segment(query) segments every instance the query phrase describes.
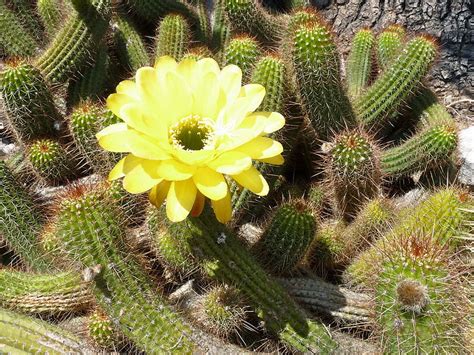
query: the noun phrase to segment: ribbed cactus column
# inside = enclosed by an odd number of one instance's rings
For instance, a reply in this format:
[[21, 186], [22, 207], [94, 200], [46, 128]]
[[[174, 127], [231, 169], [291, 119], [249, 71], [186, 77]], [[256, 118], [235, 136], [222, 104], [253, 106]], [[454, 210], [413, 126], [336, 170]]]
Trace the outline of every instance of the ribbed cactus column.
[[189, 48], [191, 36], [190, 28], [186, 18], [181, 15], [171, 14], [164, 17], [159, 26], [155, 42], [155, 57], [156, 59], [162, 56], [167, 55], [172, 57], [178, 61], [182, 59], [182, 58]]
[[230, 40], [229, 44], [225, 47], [225, 65], [234, 64], [241, 68], [243, 75], [243, 80], [246, 81], [249, 79], [252, 67], [254, 66], [258, 59], [261, 53], [259, 44], [253, 38], [246, 35], [241, 35]]
[[299, 26], [290, 35], [292, 39], [291, 49], [297, 84], [303, 106], [314, 128], [321, 139], [327, 139], [337, 132], [354, 124], [355, 118], [351, 106], [340, 79], [340, 64], [336, 46], [329, 29], [321, 20], [310, 19]]
[[347, 73], [346, 77], [348, 90], [349, 95], [354, 98], [360, 95], [368, 85], [374, 70], [373, 65], [373, 52], [372, 52], [375, 41], [372, 31], [368, 29], [364, 29], [357, 32], [353, 39], [351, 51], [347, 60]]
[[73, 171], [71, 163], [66, 151], [58, 141], [47, 139], [41, 139], [33, 142], [28, 148], [27, 157], [38, 176], [53, 184], [61, 182], [73, 176]]
[[61, 117], [56, 107], [49, 88], [38, 69], [29, 64], [14, 60], [7, 63], [5, 70], [1, 73], [1, 85], [0, 89], [7, 118], [9, 127], [15, 134], [18, 140], [30, 140], [30, 139], [54, 134], [54, 122], [61, 119]]
[[133, 257], [127, 254], [124, 238], [125, 229], [118, 209], [106, 197], [103, 192], [78, 188], [60, 203], [58, 218], [58, 231], [65, 250], [84, 269], [84, 274], [89, 279], [93, 279], [93, 291], [98, 304], [118, 326], [121, 332], [136, 344], [140, 349], [152, 353], [178, 351], [182, 353], [191, 353], [194, 346], [190, 339], [192, 331], [171, 308], [161, 296], [154, 292], [154, 288], [140, 266]]
[[376, 149], [368, 136], [361, 132], [353, 131], [338, 135], [333, 142], [333, 146], [328, 155], [327, 162], [327, 168], [335, 201], [336, 209], [340, 216], [347, 220], [353, 219], [364, 203], [378, 194], [381, 181], [380, 169]]
[[11, 270], [0, 270], [0, 306], [24, 313], [45, 315], [45, 316], [70, 314], [80, 312], [85, 310], [91, 306], [93, 298], [87, 283], [82, 280], [80, 273], [66, 272], [47, 274], [32, 274]]
[[279, 274], [284, 274], [292, 271], [303, 258], [313, 239], [316, 231], [316, 221], [311, 208], [304, 200], [294, 200], [283, 204], [277, 208], [270, 220], [262, 236], [255, 246], [255, 253], [260, 258], [267, 269]]
[[377, 57], [379, 69], [383, 70], [387, 70], [397, 57], [401, 54], [403, 46], [403, 42], [405, 35], [405, 30], [403, 27], [396, 25], [392, 25], [383, 30], [383, 32], [377, 37]]
[[0, 343], [2, 346], [2, 352], [4, 351], [8, 354], [56, 354], [73, 353], [78, 354], [93, 352], [89, 346], [82, 342], [75, 336], [48, 322], [18, 314], [0, 308]]
[[72, 3], [75, 10], [68, 19], [60, 31], [46, 49], [44, 53], [37, 59], [36, 64], [48, 81], [62, 83], [77, 75], [81, 67], [86, 64], [107, 30], [110, 12], [110, 0], [74, 0]]
[[128, 2], [131, 10], [144, 19], [151, 23], [154, 23], [161, 18], [170, 13], [175, 13], [180, 14], [190, 19], [194, 24], [199, 22], [196, 10], [182, 0], [162, 0], [158, 1], [154, 0], [129, 0]]
[[266, 12], [266, 11], [257, 0], [225, 0], [221, 2], [225, 12], [231, 23], [231, 26], [234, 31], [247, 33], [258, 38], [261, 42], [273, 44], [277, 43], [280, 40], [284, 30], [283, 20]]
[[392, 245], [382, 252], [389, 253], [390, 256], [383, 265], [378, 275], [374, 275], [376, 279], [375, 285], [377, 322], [381, 330], [380, 338], [383, 352], [388, 353], [419, 354], [424, 353], [465, 353], [464, 345], [459, 340], [459, 336], [467, 320], [467, 315], [460, 310], [460, 306], [466, 302], [463, 289], [455, 270], [449, 264], [454, 258], [434, 242], [429, 235], [408, 236], [400, 245]]
[[425, 86], [421, 86], [416, 93], [411, 99], [408, 104], [412, 110], [410, 114], [419, 120], [419, 126], [427, 127], [439, 123], [446, 123], [453, 120], [451, 114], [447, 111], [446, 106], [441, 103], [434, 92]]
[[112, 20], [112, 25], [114, 29], [114, 39], [117, 52], [120, 62], [124, 65], [126, 69], [134, 72], [140, 68], [150, 64], [150, 59], [140, 33], [138, 31], [134, 23], [124, 14], [119, 12]]
[[259, 316], [264, 322], [267, 329], [278, 336], [281, 340], [298, 351], [312, 353], [319, 352], [324, 353], [329, 352], [335, 348], [335, 344], [324, 325], [316, 321], [309, 320], [305, 314], [279, 285], [264, 272], [237, 238], [231, 231], [217, 221], [212, 213], [207, 211], [198, 218], [189, 218], [183, 222], [172, 224], [168, 226], [169, 233], [189, 245], [198, 263], [206, 274], [213, 279], [227, 284], [234, 285], [249, 299], [257, 311]]
[[433, 166], [448, 162], [456, 149], [458, 140], [457, 134], [457, 130], [452, 119], [445, 123], [439, 123], [425, 128], [399, 146], [387, 149], [381, 154], [381, 168], [384, 173], [392, 177], [396, 177], [413, 174], [420, 171], [424, 171]]
[[31, 34], [28, 29], [24, 27], [18, 15], [7, 7], [6, 0], [0, 0], [0, 52], [2, 52], [9, 56], [18, 56], [22, 57], [34, 55], [37, 49], [37, 44], [33, 34]]
[[410, 41], [401, 55], [393, 62], [392, 66], [379, 77], [362, 96], [357, 99], [355, 103], [355, 110], [357, 114], [359, 122], [367, 128], [372, 130], [377, 131], [390, 124], [394, 117], [393, 113], [400, 109], [401, 105], [409, 98], [429, 69], [435, 59], [437, 51], [437, 46], [431, 38], [419, 36]]
[[227, 45], [230, 39], [231, 31], [230, 23], [229, 19], [225, 16], [225, 10], [223, 4], [226, 0], [215, 0], [214, 3], [213, 21], [212, 32], [212, 37], [210, 42], [210, 46], [217, 52], [217, 56], [216, 60], [222, 64], [224, 61], [224, 49]]
[[37, 237], [42, 227], [43, 219], [34, 203], [33, 199], [22, 185], [18, 181], [17, 177], [14, 176], [3, 161], [0, 161], [0, 233], [3, 239], [6, 243], [21, 259], [26, 265], [30, 269], [38, 271], [45, 271], [50, 269], [51, 264], [43, 252], [38, 246], [39, 242]]
[[53, 38], [57, 33], [64, 19], [67, 15], [67, 11], [72, 9], [69, 2], [61, 0], [37, 0], [36, 3], [37, 10], [40, 17], [45, 28], [47, 34], [49, 38]]

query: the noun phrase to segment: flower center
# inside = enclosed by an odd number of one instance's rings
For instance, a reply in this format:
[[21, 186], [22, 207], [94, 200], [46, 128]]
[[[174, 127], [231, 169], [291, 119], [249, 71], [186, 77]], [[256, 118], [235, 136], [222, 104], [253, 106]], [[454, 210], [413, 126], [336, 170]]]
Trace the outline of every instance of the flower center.
[[170, 144], [180, 148], [180, 149], [194, 151], [203, 149], [210, 146], [215, 140], [213, 123], [211, 120], [203, 118], [197, 115], [190, 115], [178, 121], [169, 128], [169, 136]]

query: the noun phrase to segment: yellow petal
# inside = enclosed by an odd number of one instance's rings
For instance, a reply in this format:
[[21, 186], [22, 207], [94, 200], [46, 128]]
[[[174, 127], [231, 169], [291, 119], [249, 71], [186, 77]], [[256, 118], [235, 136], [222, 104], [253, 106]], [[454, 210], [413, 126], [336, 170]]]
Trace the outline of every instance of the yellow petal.
[[128, 144], [128, 139], [130, 136], [130, 132], [127, 125], [124, 123], [119, 123], [108, 126], [96, 134], [96, 137], [100, 146], [104, 149], [113, 152], [130, 152]]
[[156, 169], [157, 174], [164, 178], [165, 180], [174, 181], [186, 180], [192, 177], [197, 167], [187, 165], [177, 161], [178, 160], [170, 159], [166, 160], [160, 162]]
[[161, 92], [162, 96], [159, 96], [160, 107], [165, 115], [161, 119], [166, 122], [171, 122], [171, 123], [188, 116], [192, 114], [193, 102], [193, 96], [189, 87], [183, 78], [175, 72], [168, 72], [165, 78], [163, 87]]
[[176, 70], [187, 82], [192, 90], [194, 91], [195, 89], [196, 83], [197, 85], [199, 81], [198, 79], [200, 74], [197, 69], [198, 68], [196, 60], [190, 58], [186, 58], [179, 62], [179, 63]]
[[139, 99], [139, 95], [138, 90], [134, 81], [130, 80], [124, 80], [117, 85], [116, 90], [117, 94], [121, 94], [126, 95], [130, 97], [132, 97], [136, 99]]
[[194, 98], [193, 113], [206, 118], [215, 119], [217, 114], [217, 106], [220, 89], [218, 82], [218, 79], [215, 73], [209, 72], [198, 82], [194, 90], [193, 94]]
[[194, 203], [193, 207], [190, 213], [191, 216], [194, 217], [198, 217], [202, 212], [204, 208], [205, 204], [205, 197], [201, 192], [197, 191], [196, 199]]
[[183, 220], [187, 217], [193, 206], [196, 198], [197, 189], [192, 179], [181, 181], [172, 181], [167, 197], [166, 208], [168, 218], [173, 222], [179, 222]]
[[252, 112], [256, 110], [260, 105], [264, 98], [266, 92], [264, 87], [262, 85], [258, 84], [247, 84], [241, 88], [239, 95], [239, 97], [244, 97], [248, 99], [249, 101], [249, 107]]
[[265, 122], [264, 117], [254, 114], [249, 114], [241, 121], [240, 125], [229, 132], [225, 135], [218, 145], [217, 149], [221, 151], [227, 151], [233, 149], [242, 145], [261, 135], [265, 127]]
[[266, 137], [257, 137], [249, 142], [239, 146], [236, 150], [245, 154], [249, 156], [253, 159], [260, 159], [258, 160], [269, 158], [281, 154], [283, 150], [283, 146], [278, 142], [270, 138]]
[[179, 149], [175, 149], [177, 150], [172, 151], [173, 155], [180, 161], [188, 165], [197, 165], [202, 164], [211, 159], [215, 156], [216, 152], [213, 150], [203, 150], [191, 151]]
[[193, 180], [197, 187], [200, 192], [212, 200], [218, 200], [224, 198], [227, 193], [228, 187], [227, 183], [222, 174], [215, 171], [209, 168], [198, 168], [193, 176]]
[[284, 159], [282, 155], [280, 154], [278, 155], [270, 158], [262, 159], [257, 159], [261, 162], [274, 165], [280, 165], [284, 164]]
[[169, 159], [170, 155], [163, 150], [156, 140], [144, 134], [134, 130], [130, 130], [127, 142], [129, 147], [129, 151], [134, 155], [141, 158], [153, 160], [162, 160]]
[[219, 77], [220, 85], [222, 89], [226, 94], [227, 102], [232, 102], [238, 95], [241, 89], [242, 73], [241, 69], [235, 65], [228, 65], [221, 70]]
[[110, 95], [109, 95], [106, 102], [108, 108], [117, 116], [121, 118], [121, 109], [125, 106], [129, 104], [132, 104], [137, 102], [137, 100], [130, 96], [123, 94], [118, 93], [114, 93]]
[[225, 152], [215, 159], [207, 164], [210, 168], [220, 173], [232, 175], [234, 174], [238, 174], [247, 169], [251, 166], [252, 162], [251, 158], [247, 155], [243, 153], [235, 151], [231, 151], [229, 152]]
[[171, 183], [171, 182], [164, 180], [163, 181], [153, 187], [150, 191], [149, 195], [149, 199], [152, 204], [157, 207], [160, 207], [165, 199], [168, 193]]
[[246, 188], [252, 192], [260, 196], [264, 196], [268, 194], [269, 190], [269, 186], [264, 178], [258, 170], [252, 166], [252, 167], [240, 173], [241, 174], [233, 175], [232, 177], [237, 183]]
[[156, 175], [155, 170], [153, 164], [148, 161], [142, 161], [141, 163], [134, 167], [131, 171], [127, 172], [125, 176], [123, 181], [123, 185], [124, 189], [131, 193], [135, 194], [142, 193], [149, 190], [154, 186], [159, 183], [164, 179]]
[[217, 75], [221, 74], [220, 73], [220, 69], [218, 64], [214, 59], [210, 58], [204, 58], [197, 61], [197, 63], [198, 71], [203, 74], [203, 76], [208, 74], [209, 73], [213, 73]]
[[168, 56], [162, 56], [156, 60], [155, 63], [154, 68], [158, 70], [159, 71], [166, 71], [173, 70], [177, 67], [177, 62], [172, 57]]
[[109, 173], [108, 176], [108, 180], [111, 181], [115, 180], [124, 176], [125, 176], [125, 174], [123, 170], [126, 157], [124, 157], [119, 161]]
[[253, 114], [265, 117], [266, 119], [265, 127], [264, 132], [268, 134], [268, 133], [272, 133], [282, 128], [285, 124], [285, 119], [280, 113], [276, 112], [256, 112]]
[[231, 197], [230, 192], [228, 192], [226, 196], [223, 199], [219, 200], [211, 200], [211, 203], [215, 214], [218, 221], [222, 223], [226, 223], [231, 220], [232, 216], [232, 214]]

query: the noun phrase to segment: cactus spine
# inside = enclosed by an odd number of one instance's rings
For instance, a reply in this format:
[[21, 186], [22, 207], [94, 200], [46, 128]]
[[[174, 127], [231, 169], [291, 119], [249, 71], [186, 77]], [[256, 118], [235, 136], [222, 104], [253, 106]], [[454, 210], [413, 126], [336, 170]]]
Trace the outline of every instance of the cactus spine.
[[335, 43], [327, 26], [319, 20], [311, 19], [297, 27], [291, 35], [292, 39], [291, 50], [297, 85], [299, 89], [303, 106], [314, 128], [321, 139], [328, 139], [333, 133], [352, 125], [355, 120], [350, 103], [341, 83], [339, 73], [340, 69], [339, 59]]
[[58, 233], [67, 251], [94, 279], [93, 290], [96, 300], [109, 317], [115, 321], [123, 334], [135, 342], [138, 347], [146, 351], [155, 352], [180, 351], [186, 353], [191, 352], [194, 347], [189, 338], [192, 330], [182, 323], [180, 318], [166, 303], [161, 296], [154, 294], [149, 280], [136, 261], [128, 256], [123, 248], [124, 244], [124, 236], [123, 223], [118, 223], [119, 211], [98, 191], [86, 191], [82, 195], [79, 191], [62, 201], [58, 217]]
[[36, 207], [32, 198], [23, 186], [18, 182], [16, 177], [13, 175], [4, 162], [0, 161], [0, 233], [6, 243], [21, 259], [31, 270], [44, 271], [48, 270], [51, 265], [38, 246], [37, 235], [39, 234], [43, 220]]
[[161, 21], [156, 38], [156, 50], [155, 57], [158, 58], [165, 55], [171, 56], [177, 60], [181, 60], [184, 55], [187, 51], [189, 47], [191, 34], [189, 26], [186, 19], [180, 15], [168, 15]]
[[36, 64], [48, 81], [61, 83], [69, 80], [71, 76], [77, 75], [78, 70], [85, 65], [90, 58], [90, 54], [101, 40], [105, 33], [108, 25], [108, 21], [110, 4], [110, 0], [76, 0], [72, 3], [76, 11], [70, 16], [64, 26], [42, 55], [37, 59]]
[[279, 274], [284, 274], [292, 271], [305, 254], [313, 239], [316, 229], [316, 223], [315, 218], [311, 209], [303, 200], [296, 200], [285, 203], [278, 207], [271, 219], [265, 231], [255, 246], [255, 253], [263, 258], [264, 265], [270, 270]]
[[141, 36], [133, 22], [122, 13], [118, 13], [113, 20], [113, 24], [112, 25], [115, 31], [114, 37], [117, 53], [121, 63], [125, 66], [127, 70], [134, 72], [140, 68], [149, 65], [150, 59], [143, 42]]
[[73, 335], [45, 321], [40, 320], [21, 315], [2, 309], [0, 309], [0, 342], [2, 345], [2, 350], [12, 354], [35, 353], [53, 354], [90, 352], [93, 349], [88, 349], [86, 345], [80, 342], [80, 340]]
[[381, 75], [365, 93], [356, 100], [355, 107], [359, 122], [369, 129], [377, 131], [389, 124], [393, 117], [393, 113], [398, 111], [428, 71], [436, 56], [437, 48], [435, 43], [430, 38], [420, 36], [413, 39], [409, 42], [404, 50], [389, 69]]
[[81, 275], [73, 272], [64, 272], [53, 274], [30, 274], [6, 269], [0, 271], [0, 304], [2, 307], [29, 314], [56, 315], [76, 313], [87, 309], [92, 303], [93, 298], [87, 284], [81, 279]]
[[14, 60], [10, 62], [1, 77], [1, 92], [4, 106], [7, 116], [9, 127], [15, 134], [18, 140], [28, 140], [42, 136], [52, 135], [54, 132], [54, 122], [61, 118], [47, 84], [38, 70], [31, 65]]
[[381, 169], [386, 174], [395, 177], [406, 175], [413, 174], [421, 170], [425, 170], [431, 166], [449, 161], [457, 146], [458, 137], [456, 128], [452, 119], [451, 122], [441, 123], [426, 128], [409, 139], [399, 146], [388, 149], [383, 152], [381, 158]]
[[372, 31], [368, 29], [364, 29], [357, 32], [353, 39], [351, 51], [347, 61], [347, 75], [346, 77], [349, 95], [354, 98], [358, 97], [366, 88], [373, 72], [372, 61], [372, 52], [375, 40]]
[[170, 234], [188, 244], [193, 251], [200, 250], [194, 255], [202, 268], [210, 278], [235, 286], [251, 301], [258, 312], [259, 317], [264, 321], [267, 329], [278, 335], [281, 340], [299, 351], [308, 352], [328, 352], [336, 346], [324, 326], [316, 321], [310, 321], [303, 312], [277, 283], [267, 276], [232, 232], [216, 221], [212, 214], [197, 218], [189, 218], [183, 222], [171, 224], [168, 228]]

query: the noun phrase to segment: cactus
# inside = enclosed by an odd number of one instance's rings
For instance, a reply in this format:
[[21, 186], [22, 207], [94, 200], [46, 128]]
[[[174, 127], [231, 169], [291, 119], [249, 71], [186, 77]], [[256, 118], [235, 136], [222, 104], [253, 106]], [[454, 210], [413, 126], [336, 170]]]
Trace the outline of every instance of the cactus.
[[405, 49], [395, 61], [392, 66], [377, 79], [364, 94], [357, 99], [354, 105], [359, 122], [369, 129], [376, 131], [391, 123], [390, 120], [393, 119], [393, 113], [398, 111], [403, 103], [408, 99], [410, 95], [428, 71], [436, 56], [437, 50], [437, 46], [431, 38], [420, 36], [413, 39], [407, 44]]
[[316, 321], [308, 320], [305, 314], [277, 283], [270, 278], [253, 259], [233, 233], [223, 225], [216, 221], [212, 214], [207, 213], [199, 218], [191, 217], [182, 222], [169, 225], [167, 229], [170, 234], [176, 238], [182, 239], [193, 251], [200, 250], [193, 253], [202, 269], [210, 278], [233, 285], [252, 302], [259, 316], [265, 323], [266, 328], [279, 336], [282, 341], [300, 351], [317, 352], [327, 352], [336, 347], [335, 343], [329, 336], [323, 325]]
[[85, 65], [90, 58], [90, 54], [104, 35], [107, 29], [110, 4], [110, 0], [76, 0], [72, 3], [76, 11], [68, 18], [64, 26], [41, 56], [37, 58], [36, 64], [48, 81], [60, 83], [67, 81], [72, 76], [76, 76], [81, 67]]
[[161, 22], [158, 30], [155, 42], [156, 51], [155, 56], [157, 58], [166, 55], [173, 57], [177, 60], [181, 60], [189, 48], [191, 35], [189, 26], [186, 19], [180, 15], [167, 15]]
[[258, 43], [252, 38], [246, 35], [236, 37], [230, 40], [229, 44], [225, 47], [225, 64], [227, 65], [232, 64], [236, 65], [242, 69], [243, 77], [244, 81], [248, 80], [250, 76], [252, 67], [254, 66], [257, 60], [261, 53], [259, 47]]
[[371, 30], [367, 29], [359, 30], [354, 37], [350, 54], [347, 60], [347, 75], [346, 77], [348, 89], [348, 93], [351, 97], [356, 98], [365, 90], [370, 80], [373, 73], [372, 52], [375, 40], [374, 36]]
[[412, 174], [417, 172], [426, 170], [430, 167], [444, 163], [449, 161], [457, 146], [458, 137], [456, 128], [453, 121], [451, 120], [445, 123], [439, 123], [425, 128], [399, 146], [387, 149], [381, 155], [381, 169], [387, 175], [395, 177]]
[[377, 57], [378, 65], [381, 70], [387, 70], [401, 52], [402, 50], [405, 31], [403, 27], [397, 25], [393, 25], [386, 28], [377, 38]]
[[121, 63], [125, 66], [127, 70], [134, 72], [141, 67], [149, 65], [150, 59], [141, 36], [133, 22], [120, 12], [112, 19], [112, 26], [114, 30], [114, 38], [116, 50]]
[[6, 68], [1, 75], [1, 94], [10, 130], [14, 132], [18, 140], [28, 140], [45, 135], [50, 135], [54, 134], [54, 121], [60, 119], [60, 115], [56, 107], [48, 86], [39, 71], [31, 65], [17, 60], [12, 60], [7, 64]]
[[0, 309], [0, 341], [2, 344], [2, 350], [12, 354], [31, 353], [45, 353], [52, 354], [92, 352], [92, 350], [75, 336], [45, 321], [35, 319], [2, 309]]
[[48, 274], [30, 274], [6, 269], [0, 271], [0, 303], [1, 307], [11, 309], [22, 313], [35, 314], [41, 314], [42, 316], [61, 315], [68, 315], [86, 310], [92, 303], [92, 295], [86, 282], [82, 281], [80, 274], [69, 272], [64, 272]]
[[49, 38], [53, 38], [59, 29], [63, 20], [67, 15], [67, 10], [70, 10], [69, 3], [62, 0], [37, 0], [36, 6], [39, 15], [45, 28], [47, 34]]
[[115, 329], [113, 322], [100, 310], [97, 310], [88, 317], [87, 328], [88, 326], [88, 336], [92, 339], [94, 343], [101, 347], [106, 348], [111, 348], [115, 343], [117, 335]]
[[256, 37], [261, 42], [272, 44], [277, 43], [280, 39], [282, 35], [284, 26], [282, 19], [270, 14], [262, 7], [258, 1], [254, 0], [224, 0], [221, 5], [230, 21], [232, 29], [238, 32], [244, 32]]
[[312, 19], [297, 27], [294, 32], [290, 34], [292, 39], [291, 50], [297, 85], [300, 92], [302, 104], [314, 128], [321, 139], [327, 139], [335, 132], [351, 126], [355, 120], [350, 103], [342, 85], [339, 74], [339, 59], [336, 47], [331, 33], [326, 24], [319, 20]]
[[303, 200], [297, 200], [282, 204], [277, 208], [263, 234], [255, 246], [255, 253], [261, 258], [267, 269], [280, 274], [291, 272], [303, 257], [312, 242], [316, 229], [316, 223], [315, 218], [311, 209]]
[[72, 170], [71, 165], [65, 150], [59, 142], [49, 139], [35, 140], [28, 149], [27, 156], [35, 172], [41, 178], [52, 183], [57, 183], [65, 180], [72, 176]]
[[334, 196], [336, 208], [341, 217], [350, 220], [355, 216], [363, 203], [374, 197], [378, 194], [381, 176], [376, 149], [368, 136], [361, 132], [354, 131], [343, 134], [336, 137], [328, 158], [328, 170]]
[[16, 56], [25, 57], [34, 55], [38, 46], [34, 35], [30, 34], [16, 14], [6, 6], [6, 0], [0, 0], [0, 52], [4, 52], [7, 56]]
[[381, 340], [384, 353], [405, 353], [409, 354], [447, 352], [462, 353], [464, 347], [458, 340], [457, 335], [462, 329], [466, 316], [458, 313], [458, 305], [463, 302], [463, 293], [449, 261], [452, 257], [433, 243], [429, 236], [411, 236], [402, 244], [396, 246], [396, 250], [390, 250], [390, 257], [382, 266], [377, 278], [375, 289], [376, 301], [377, 322], [381, 330]]
[[199, 21], [198, 17], [194, 9], [182, 0], [164, 0], [160, 1], [150, 0], [129, 0], [128, 2], [133, 10], [137, 15], [151, 23], [155, 23], [159, 19], [170, 13], [175, 13], [180, 14], [190, 19], [194, 23], [198, 23]]
[[203, 324], [206, 329], [220, 337], [228, 338], [232, 335], [237, 335], [245, 324], [247, 311], [242, 298], [237, 289], [232, 287], [220, 286], [216, 286], [200, 297], [195, 317]]
[[41, 229], [44, 218], [36, 206], [33, 199], [25, 188], [18, 182], [17, 178], [13, 175], [4, 162], [0, 161], [0, 233], [6, 243], [21, 259], [30, 269], [41, 271], [47, 271], [52, 264], [44, 256], [39, 246], [36, 238]]
[[225, 14], [223, 2], [227, 0], [216, 0], [214, 3], [214, 18], [212, 30], [211, 44], [211, 48], [215, 49], [219, 52], [216, 59], [220, 63], [224, 63], [224, 51], [223, 49], [227, 46], [230, 39], [231, 30], [230, 27], [230, 22]]
[[103, 193], [93, 190], [89, 191], [83, 187], [86, 191], [81, 194], [81, 191], [73, 192], [61, 202], [58, 217], [58, 233], [66, 250], [94, 280], [93, 291], [96, 299], [100, 306], [118, 325], [121, 332], [136, 343], [138, 347], [147, 351], [156, 352], [175, 350], [190, 352], [194, 346], [190, 339], [191, 330], [167, 304], [164, 299], [153, 292], [150, 281], [141, 269], [136, 261], [127, 256], [124, 249], [124, 232], [118, 219], [120, 214], [114, 204], [107, 201]]
[[419, 89], [414, 97], [410, 101], [408, 105], [412, 110], [412, 115], [418, 118], [421, 126], [428, 126], [433, 125], [439, 123], [453, 121], [452, 117], [444, 105], [441, 104], [433, 91], [426, 87], [422, 85]]

